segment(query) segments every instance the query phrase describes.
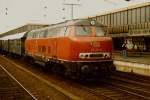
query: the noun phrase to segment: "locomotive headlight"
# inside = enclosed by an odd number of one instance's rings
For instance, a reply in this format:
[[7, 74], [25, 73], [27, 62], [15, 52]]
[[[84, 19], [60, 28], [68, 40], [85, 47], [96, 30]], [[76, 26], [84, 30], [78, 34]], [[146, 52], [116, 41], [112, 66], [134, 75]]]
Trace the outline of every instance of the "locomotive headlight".
[[81, 53], [79, 54], [79, 58], [85, 59], [83, 58], [85, 58], [85, 54]]
[[105, 53], [103, 54], [105, 58], [110, 58], [110, 53]]
[[79, 56], [79, 58], [83, 59], [88, 58], [89, 58], [89, 53], [80, 53]]

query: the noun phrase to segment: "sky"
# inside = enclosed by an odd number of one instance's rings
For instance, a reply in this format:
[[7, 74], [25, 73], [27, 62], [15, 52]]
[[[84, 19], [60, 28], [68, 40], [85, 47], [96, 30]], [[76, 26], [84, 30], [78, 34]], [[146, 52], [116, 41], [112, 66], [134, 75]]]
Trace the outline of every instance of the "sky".
[[28, 23], [34, 23], [51, 24], [60, 22], [71, 19], [71, 6], [65, 5], [63, 4], [70, 4], [72, 3], [79, 4], [81, 5], [74, 6], [73, 15], [74, 13], [74, 18], [84, 18], [89, 16], [93, 16], [98, 14], [116, 9], [127, 7], [131, 5], [147, 2], [150, 2], [150, 0], [132, 0], [129, 2], [124, 1], [126, 0], [0, 0], [0, 33], [2, 33], [18, 27], [24, 25]]

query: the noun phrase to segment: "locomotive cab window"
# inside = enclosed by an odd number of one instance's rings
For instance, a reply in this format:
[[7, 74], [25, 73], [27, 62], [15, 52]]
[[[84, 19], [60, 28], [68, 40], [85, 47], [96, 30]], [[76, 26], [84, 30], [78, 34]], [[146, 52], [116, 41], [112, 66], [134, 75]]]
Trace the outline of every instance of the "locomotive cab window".
[[91, 36], [92, 34], [92, 27], [88, 26], [75, 26], [75, 31], [77, 36]]

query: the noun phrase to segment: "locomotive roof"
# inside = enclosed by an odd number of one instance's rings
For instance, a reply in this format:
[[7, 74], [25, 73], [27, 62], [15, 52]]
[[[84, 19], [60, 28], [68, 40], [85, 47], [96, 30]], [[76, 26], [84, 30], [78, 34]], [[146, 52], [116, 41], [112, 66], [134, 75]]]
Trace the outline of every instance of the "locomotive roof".
[[0, 40], [7, 40], [20, 39], [24, 37], [26, 33], [27, 32], [23, 32], [21, 33], [15, 34], [2, 37], [1, 39], [0, 37]]
[[[44, 28], [32, 30], [32, 32], [37, 31], [48, 29], [54, 28], [57, 27], [67, 26], [76, 25], [91, 25], [91, 21], [87, 19], [73, 19], [75, 20], [70, 20], [63, 22], [55, 24], [51, 24], [50, 26]], [[103, 26], [103, 25], [99, 23], [95, 23], [96, 26]]]

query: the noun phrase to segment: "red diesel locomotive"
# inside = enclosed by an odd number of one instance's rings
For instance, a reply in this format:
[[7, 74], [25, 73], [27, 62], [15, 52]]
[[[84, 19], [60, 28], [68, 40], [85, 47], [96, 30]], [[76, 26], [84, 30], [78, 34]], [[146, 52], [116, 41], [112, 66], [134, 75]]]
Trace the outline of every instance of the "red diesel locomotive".
[[48, 27], [42, 29], [34, 30], [28, 33], [25, 42], [25, 51], [26, 55], [33, 59], [36, 62], [42, 64], [46, 67], [51, 68], [52, 70], [65, 75], [70, 76], [74, 78], [90, 78], [94, 76], [105, 75], [110, 73], [114, 68], [112, 60], [112, 38], [110, 37], [105, 36], [104, 27], [103, 25], [93, 22], [95, 21], [83, 20], [70, 20], [72, 21], [68, 21], [61, 23], [55, 24]]

